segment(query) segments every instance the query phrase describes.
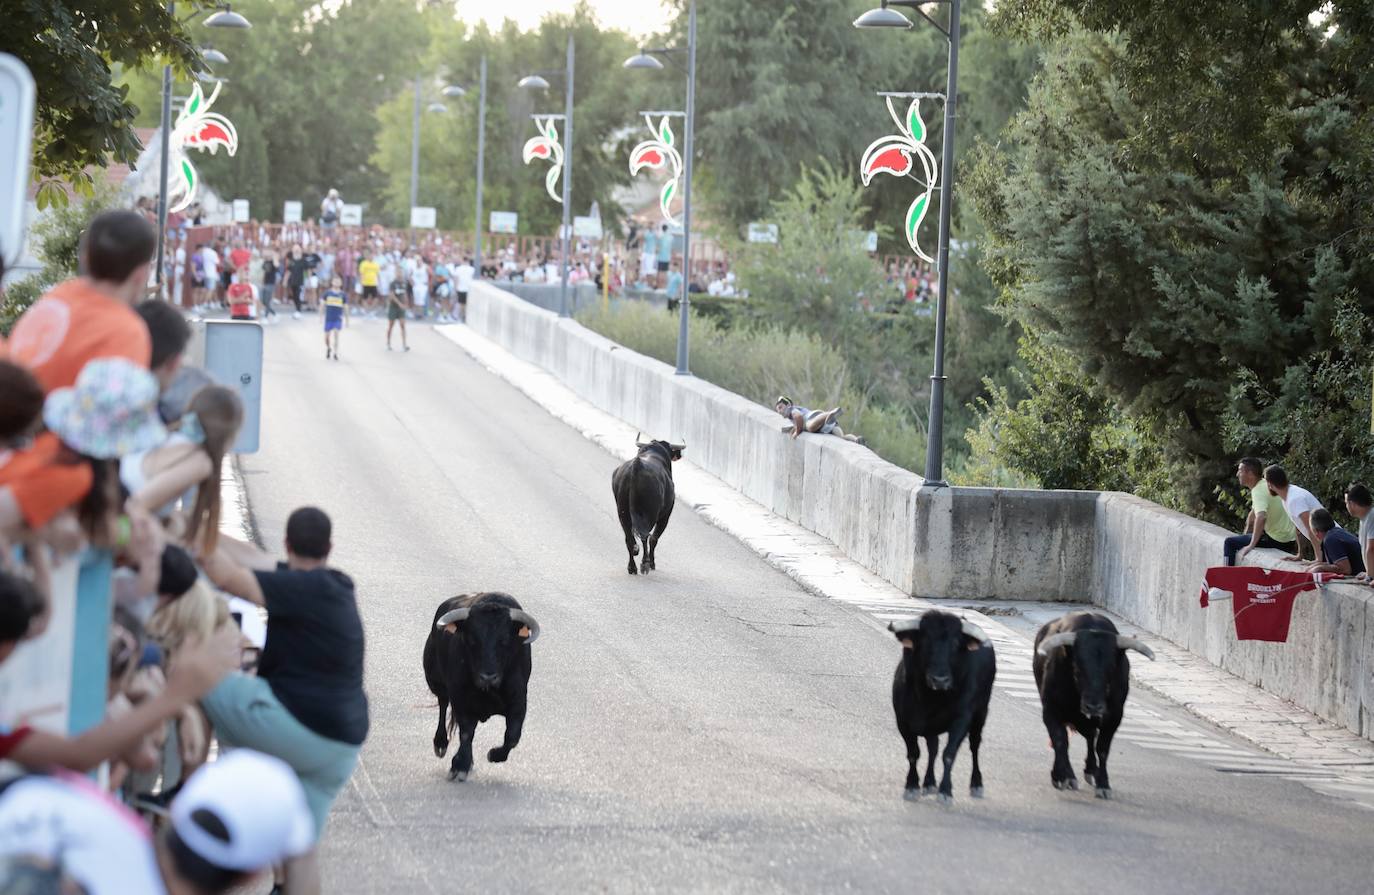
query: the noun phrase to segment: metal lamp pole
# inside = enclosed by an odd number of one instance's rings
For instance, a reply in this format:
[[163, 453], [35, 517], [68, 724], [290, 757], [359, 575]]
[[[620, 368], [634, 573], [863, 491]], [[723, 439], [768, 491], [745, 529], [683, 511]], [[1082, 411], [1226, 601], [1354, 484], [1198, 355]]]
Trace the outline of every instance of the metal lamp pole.
[[[947, 300], [949, 281], [949, 250], [951, 213], [954, 178], [954, 139], [957, 99], [958, 60], [960, 32], [960, 0], [882, 0], [881, 7], [863, 14], [853, 24], [859, 28], [911, 28], [912, 22], [888, 7], [909, 7], [945, 35], [949, 44], [942, 141], [941, 201], [938, 238], [937, 269], [938, 274], [934, 366], [932, 373], [927, 452], [924, 477], [926, 486], [943, 487], [943, 418], [945, 381], [944, 364]], [[932, 2], [948, 3], [950, 10], [948, 31], [919, 8]]]
[[562, 192], [563, 196], [562, 209], [561, 254], [560, 317], [570, 317], [568, 305], [568, 260], [571, 231], [571, 195], [573, 131], [574, 79], [574, 40], [571, 33], [568, 38], [566, 67], [564, 161]]
[[[695, 0], [689, 0], [689, 15], [687, 52], [688, 58], [684, 132], [683, 201], [683, 279], [679, 305], [679, 324], [676, 375], [689, 375], [689, 304], [691, 276], [690, 260], [691, 240], [691, 209], [695, 119], [695, 90], [697, 21]], [[664, 66], [650, 54], [665, 55], [682, 49], [659, 48], [644, 50], [624, 63], [624, 68], [659, 70]]]
[[[164, 284], [165, 237], [168, 208], [167, 196], [168, 192], [172, 94], [172, 66], [165, 63], [163, 73], [160, 122], [160, 162], [157, 218], [155, 286], [160, 297]], [[241, 15], [232, 12], [227, 4], [206, 19], [205, 23], [208, 27], [237, 29], [242, 30], [251, 28], [251, 23]], [[166, 7], [169, 17], [175, 18], [175, 0], [168, 0]]]
[[479, 97], [476, 202], [474, 241], [474, 266], [477, 278], [481, 278], [482, 246], [484, 159], [485, 122], [487, 77], [487, 58], [483, 56], [480, 62], [480, 82]]
[[421, 75], [417, 73], [414, 79], [414, 89], [412, 129], [411, 165], [410, 182], [410, 205], [412, 209], [418, 204], [419, 150], [421, 103]]

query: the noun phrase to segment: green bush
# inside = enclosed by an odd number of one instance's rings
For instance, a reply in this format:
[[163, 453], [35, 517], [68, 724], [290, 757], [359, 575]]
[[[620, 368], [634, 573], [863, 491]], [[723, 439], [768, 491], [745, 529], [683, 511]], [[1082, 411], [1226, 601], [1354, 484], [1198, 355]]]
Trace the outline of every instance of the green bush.
[[[695, 375], [771, 409], [776, 398], [784, 394], [815, 409], [843, 406], [842, 429], [865, 436], [870, 448], [888, 461], [919, 473], [924, 462], [925, 437], [908, 409], [880, 405], [852, 385], [850, 367], [841, 352], [815, 335], [774, 326], [757, 326], [729, 329], [694, 314], [689, 318], [690, 368]], [[669, 364], [675, 364], [678, 323], [676, 316], [640, 302], [617, 302], [606, 312], [598, 305], [584, 309], [577, 317], [583, 325], [626, 347]]]

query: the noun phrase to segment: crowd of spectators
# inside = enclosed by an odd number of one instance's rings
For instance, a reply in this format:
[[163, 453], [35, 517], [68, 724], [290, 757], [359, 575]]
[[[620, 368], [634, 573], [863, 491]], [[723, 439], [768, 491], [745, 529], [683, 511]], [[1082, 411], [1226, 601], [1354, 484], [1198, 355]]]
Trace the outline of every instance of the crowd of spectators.
[[[219, 893], [273, 872], [280, 892], [319, 892], [314, 848], [332, 802], [351, 774], [369, 722], [362, 682], [363, 636], [351, 579], [327, 564], [332, 546], [330, 519], [318, 508], [300, 508], [287, 520], [285, 564], [220, 531], [220, 479], [245, 413], [236, 392], [183, 362], [191, 328], [176, 306], [145, 297], [156, 234], [144, 216], [133, 210], [102, 213], [81, 237], [80, 275], [53, 288], [23, 314], [0, 349], [0, 665], [27, 662], [25, 649], [40, 650], [59, 602], [74, 612], [75, 593], [55, 590], [56, 570], [110, 563], [107, 629], [105, 717], [70, 737], [0, 700], [0, 756], [21, 770], [0, 780], [0, 891]], [[236, 244], [216, 251], [234, 278], [253, 267], [253, 251]], [[80, 775], [99, 769], [96, 783]]]

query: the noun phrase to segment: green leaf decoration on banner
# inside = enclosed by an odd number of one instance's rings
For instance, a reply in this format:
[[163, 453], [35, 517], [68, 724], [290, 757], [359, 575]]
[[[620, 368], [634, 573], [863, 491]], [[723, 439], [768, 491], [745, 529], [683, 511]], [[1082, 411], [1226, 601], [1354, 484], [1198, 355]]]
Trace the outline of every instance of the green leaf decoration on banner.
[[676, 181], [669, 181], [664, 187], [661, 193], [661, 204], [665, 214], [669, 210], [670, 204], [675, 192], [676, 185]]
[[199, 109], [203, 98], [203, 94], [199, 84], [193, 86], [189, 103], [187, 107], [187, 115], [194, 115]]
[[919, 101], [914, 101], [910, 107], [908, 113], [908, 128], [913, 138], [917, 142], [923, 142], [926, 136], [926, 130], [922, 119], [919, 112]]
[[674, 134], [668, 120], [665, 116], [661, 122], [659, 132], [660, 139], [669, 147], [673, 146], [674, 142]]
[[926, 210], [929, 198], [929, 194], [921, 196], [913, 203], [908, 212], [905, 227], [909, 242], [914, 246], [916, 242], [916, 233]]
[[183, 175], [187, 182], [190, 191], [194, 191], [196, 184], [195, 171], [191, 164], [186, 160], [182, 160], [181, 164]]

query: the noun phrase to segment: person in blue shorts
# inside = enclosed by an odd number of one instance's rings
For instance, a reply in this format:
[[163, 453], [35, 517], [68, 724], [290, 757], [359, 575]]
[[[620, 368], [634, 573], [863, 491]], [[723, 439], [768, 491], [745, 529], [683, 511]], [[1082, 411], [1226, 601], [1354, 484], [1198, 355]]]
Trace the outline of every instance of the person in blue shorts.
[[339, 341], [340, 333], [345, 324], [345, 320], [348, 308], [346, 294], [343, 289], [341, 277], [335, 276], [330, 283], [330, 287], [324, 294], [322, 303], [324, 311], [324, 333], [326, 349], [326, 358], [339, 359]]

